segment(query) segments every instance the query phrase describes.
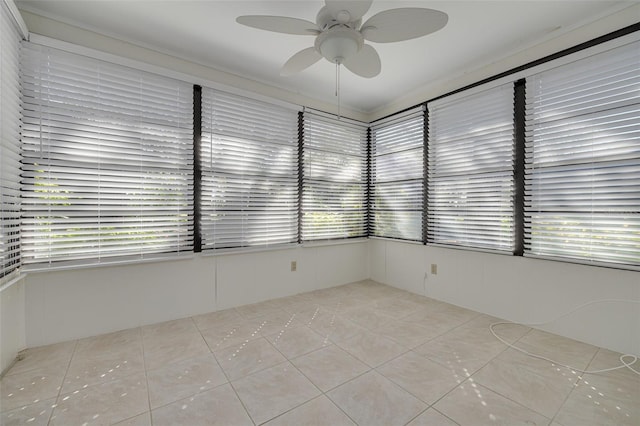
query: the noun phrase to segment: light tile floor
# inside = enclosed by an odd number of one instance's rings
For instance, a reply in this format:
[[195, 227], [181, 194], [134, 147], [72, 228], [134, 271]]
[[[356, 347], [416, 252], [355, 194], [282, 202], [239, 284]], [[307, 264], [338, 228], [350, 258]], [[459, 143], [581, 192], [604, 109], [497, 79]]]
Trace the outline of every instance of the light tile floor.
[[[0, 425], [225, 425], [414, 425], [640, 425], [640, 377], [627, 369], [586, 375], [521, 354], [496, 340], [487, 329], [496, 318], [368, 281], [356, 283], [174, 321], [28, 350], [1, 381]], [[504, 338], [528, 350], [580, 368], [601, 369], [619, 364], [617, 353], [518, 325], [500, 325], [496, 330]]]

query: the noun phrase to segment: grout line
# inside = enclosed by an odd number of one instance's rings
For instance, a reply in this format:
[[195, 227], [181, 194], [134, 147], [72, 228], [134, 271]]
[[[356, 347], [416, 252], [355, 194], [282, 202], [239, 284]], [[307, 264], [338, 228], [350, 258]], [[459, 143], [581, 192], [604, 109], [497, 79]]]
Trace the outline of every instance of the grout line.
[[357, 425], [357, 422], [337, 404], [325, 393], [326, 394], [323, 394], [328, 401], [335, 407], [340, 411], [356, 425]]
[[432, 405], [432, 409], [438, 413], [445, 417], [457, 425], [459, 425], [459, 423], [458, 423], [442, 412], [438, 410], [434, 407]]
[[47, 424], [48, 426], [53, 418], [53, 414], [56, 409], [58, 405], [58, 401], [61, 395], [64, 384], [72, 361], [75, 355], [76, 349], [78, 344], [78, 340], [75, 341], [71, 356], [69, 359], [62, 381], [55, 400], [53, 409], [52, 409], [48, 419]]
[[[213, 351], [209, 348], [210, 352], [214, 359], [216, 363], [227, 380], [226, 385], [227, 383], [234, 393], [237, 399], [240, 403], [244, 410], [247, 416], [254, 425], [256, 424], [249, 412], [247, 408], [242, 400], [239, 396], [236, 389], [235, 389], [229, 376], [226, 371], [222, 367], [222, 366]], [[206, 339], [203, 338], [206, 344]], [[207, 347], [210, 347], [208, 345], [207, 343]], [[223, 384], [219, 386], [223, 386]]]
[[508, 396], [503, 394], [492, 388], [479, 382], [474, 382], [479, 386], [492, 392], [502, 397], [515, 404], [525, 408], [530, 411], [536, 414], [541, 416], [549, 421], [550, 425], [552, 422], [551, 417], [547, 416], [548, 415], [543, 414], [536, 409], [534, 409], [520, 402], [515, 400]]
[[[219, 388], [225, 385], [230, 385], [230, 381], [229, 378], [210, 348], [207, 346], [209, 350], [209, 354], [213, 359], [215, 363], [218, 367], [224, 376], [226, 380], [226, 382], [220, 384], [204, 390], [199, 390], [194, 393], [178, 399], [178, 400], [168, 402], [152, 409], [150, 405], [149, 413], [151, 417], [151, 412], [175, 403], [179, 401], [199, 395]], [[202, 357], [207, 355], [196, 355], [191, 357], [172, 362], [159, 367], [151, 371], [159, 370], [168, 366], [177, 364], [185, 362], [193, 359]], [[201, 335], [205, 343], [206, 344], [206, 339]], [[153, 420], [151, 419], [151, 420], [153, 424]]]
[[[573, 384], [571, 389], [553, 416], [549, 417], [535, 409], [524, 404], [514, 399], [510, 396], [506, 395], [486, 384], [479, 382], [474, 382], [479, 385], [501, 396], [510, 401], [526, 408], [545, 418], [549, 419], [551, 423], [566, 401], [575, 388], [577, 383], [580, 379], [578, 378]], [[471, 378], [478, 373], [485, 367], [501, 355], [511, 349], [511, 348], [507, 346], [501, 352], [480, 368], [473, 373], [470, 378]], [[515, 344], [534, 331], [535, 329], [529, 327], [529, 330], [511, 344]], [[570, 372], [571, 369], [561, 366], [557, 367]], [[530, 372], [537, 377], [541, 377], [538, 373], [534, 372]], [[589, 363], [590, 364], [598, 351], [596, 351], [592, 357]], [[546, 382], [548, 380], [544, 377], [541, 379]]]
[[267, 420], [260, 424], [263, 425], [266, 423], [270, 422], [281, 417], [298, 408], [306, 404], [324, 396], [323, 394], [320, 394], [307, 401], [303, 402], [303, 403], [298, 405], [279, 414], [274, 417]]
[[[510, 348], [506, 347], [497, 354], [491, 357], [488, 361], [483, 364], [457, 384], [454, 388], [447, 392], [430, 405], [435, 408], [435, 406], [438, 402], [443, 399], [459, 387], [470, 379], [500, 355], [504, 352]], [[452, 371], [452, 366], [447, 366], [442, 363], [431, 358], [427, 356], [417, 353], [417, 354], [422, 356]], [[517, 339], [516, 342], [520, 340], [524, 335], [528, 334], [529, 330]], [[496, 393], [493, 389], [487, 388]]]
[[454, 386], [453, 388], [446, 392], [430, 404], [428, 408], [434, 408], [435, 410], [435, 405], [443, 399], [453, 392], [463, 384], [468, 381], [471, 377], [471, 376], [465, 378]]
[[[535, 409], [524, 404], [514, 399], [508, 395], [506, 395], [499, 391], [493, 388], [486, 384], [473, 380], [473, 376], [474, 376], [478, 373], [485, 367], [501, 355], [511, 348], [507, 347], [497, 355], [488, 362], [474, 372], [469, 379], [478, 385], [483, 387], [500, 396], [516, 404], [526, 408], [531, 411], [545, 418], [550, 420], [551, 424], [551, 418]], [[540, 376], [536, 373], [531, 373], [538, 377]], [[524, 337], [523, 334], [516, 342]], [[546, 378], [543, 378], [543, 381], [546, 381]], [[525, 335], [529, 333], [527, 332]]]
[[331, 388], [326, 391], [323, 391], [309, 378], [292, 362], [291, 363], [303, 376], [313, 384], [320, 391], [322, 396], [326, 398], [356, 425], [358, 424], [347, 412], [334, 401], [331, 398], [328, 393], [352, 381], [357, 379], [370, 372], [375, 370], [365, 363], [359, 360], [349, 352], [336, 345], [334, 341], [332, 345], [360, 362], [369, 369], [351, 378], [350, 379]]
[[[276, 416], [275, 418], [279, 417], [319, 397], [324, 396], [335, 406], [357, 425], [357, 422], [353, 419], [326, 394], [334, 389], [373, 370], [366, 363], [362, 363], [370, 369], [351, 379], [332, 388], [325, 392], [321, 389], [294, 364], [286, 355], [281, 352], [272, 344], [276, 350], [282, 354], [290, 365], [294, 368], [320, 392], [320, 395], [302, 403]], [[333, 345], [344, 351], [344, 349], [340, 348], [336, 343], [328, 339], [328, 336], [325, 337], [311, 329], [310, 327], [303, 325], [313, 332], [318, 334], [329, 341], [331, 341]], [[331, 346], [332, 345], [328, 345], [310, 352], [294, 357], [297, 358], [304, 356], [321, 349]], [[345, 352], [357, 359], [353, 355], [346, 351]], [[274, 419], [273, 418], [266, 421], [265, 423]]]
[[[562, 403], [556, 411], [551, 419], [552, 424], [555, 420], [555, 419], [562, 409], [570, 397], [578, 386], [583, 380], [584, 373], [577, 375], [577, 378], [572, 387], [570, 391], [564, 399]], [[590, 366], [593, 362], [597, 355], [601, 351], [599, 347], [594, 353], [587, 365], [584, 369], [588, 371]]]
[[[441, 397], [431, 403], [426, 402], [416, 395], [392, 379], [388, 377], [383, 373], [377, 370], [377, 369], [386, 365], [407, 354], [409, 352], [402, 354], [375, 368], [374, 370], [403, 390], [411, 395], [428, 406], [421, 413], [416, 416], [417, 417], [423, 412], [434, 405], [438, 401], [443, 398]], [[466, 381], [470, 376], [458, 383], [457, 380], [455, 385], [448, 391], [447, 391], [445, 395], [452, 391]], [[437, 364], [433, 361], [422, 355], [412, 350], [408, 351], [417, 356], [424, 358], [429, 361], [430, 361], [439, 366], [443, 366], [441, 364]], [[447, 370], [451, 371], [448, 367]]]
[[153, 420], [150, 399], [150, 390], [149, 385], [148, 374], [147, 363], [145, 353], [144, 336], [143, 332], [142, 327], [138, 327], [139, 333], [140, 343], [142, 347], [143, 368], [146, 382], [147, 398], [149, 413], [149, 417], [151, 425], [153, 425]]
[[[324, 392], [315, 385], [294, 363], [281, 352], [272, 344], [273, 347], [285, 357], [287, 363], [290, 365], [316, 388], [320, 393], [320, 394], [313, 398], [309, 400], [303, 402], [289, 409], [273, 418], [266, 420], [264, 423], [268, 422], [289, 412], [311, 401], [324, 395]], [[303, 356], [305, 355], [300, 355]], [[282, 364], [277, 364], [280, 365]]]
[[[67, 392], [63, 393], [63, 387], [69, 373], [70, 366], [76, 358], [78, 345], [81, 340], [88, 339], [125, 331], [140, 329], [140, 327], [135, 327], [128, 329], [120, 330], [112, 332], [75, 340], [74, 348], [61, 385], [54, 404], [57, 407], [57, 401], [60, 396], [87, 390], [95, 388], [102, 385], [106, 385], [118, 381], [124, 380], [128, 377], [110, 378], [104, 381], [99, 381], [90, 385], [85, 384], [85, 385], [77, 388], [75, 387]], [[143, 363], [144, 361], [144, 355], [141, 335], [140, 338], [140, 349], [142, 353]], [[142, 414], [144, 413], [139, 413], [135, 416]], [[133, 374], [140, 374], [137, 372]], [[146, 374], [146, 369], [144, 368]], [[122, 421], [127, 419], [123, 419]]]
[[[233, 382], [230, 381], [229, 384], [233, 390], [236, 396], [245, 410], [249, 418], [253, 423], [255, 425], [259, 424], [254, 420], [244, 402], [240, 397], [238, 394]], [[241, 380], [263, 371], [269, 368], [271, 368], [285, 364], [288, 361], [284, 361], [270, 367], [266, 368], [236, 379], [236, 381]], [[269, 419], [262, 423], [264, 423], [268, 421], [272, 419]]]
[[419, 417], [431, 408], [430, 404], [429, 406], [428, 404], [427, 407], [409, 420], [409, 421], [405, 423], [405, 426], [409, 425], [410, 423]]
[[329, 393], [333, 391], [342, 386], [352, 382], [369, 373], [374, 371], [376, 370], [372, 368], [365, 364], [369, 369], [363, 372], [358, 374], [355, 376], [343, 382], [324, 392], [327, 396], [329, 398], [328, 392]]
[[470, 377], [467, 377], [467, 378], [463, 380], [459, 383], [453, 388], [447, 392], [446, 392], [440, 397], [433, 402], [430, 406], [430, 407], [435, 409], [435, 405], [445, 398], [450, 394], [453, 392], [466, 382], [467, 382]]
[[329, 400], [331, 404], [332, 404], [339, 410], [356, 425], [358, 425], [357, 421], [353, 418], [341, 407], [334, 401], [333, 401], [327, 393], [322, 394]]
[[125, 422], [139, 416], [141, 416], [147, 413], [149, 414], [149, 418], [150, 422], [152, 422], [151, 417], [151, 412], [149, 411], [141, 413], [140, 413], [124, 419], [120, 420], [116, 423], [112, 424], [113, 426], [117, 426], [124, 422]]

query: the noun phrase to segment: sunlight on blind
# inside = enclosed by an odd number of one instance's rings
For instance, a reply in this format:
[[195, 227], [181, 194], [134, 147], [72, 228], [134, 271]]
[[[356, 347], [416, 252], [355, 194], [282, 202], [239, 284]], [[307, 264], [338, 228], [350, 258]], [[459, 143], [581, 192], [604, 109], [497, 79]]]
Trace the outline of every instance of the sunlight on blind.
[[202, 129], [201, 152], [202, 180], [202, 217], [201, 224], [203, 249], [235, 248], [240, 247], [264, 247], [297, 242], [298, 189], [298, 114], [295, 110], [204, 87], [202, 97]]
[[640, 266], [640, 41], [628, 44], [527, 78], [525, 205], [525, 254]]
[[367, 236], [367, 127], [345, 119], [341, 120], [305, 112], [303, 123], [302, 237], [303, 241], [340, 239]]
[[375, 236], [418, 241], [422, 240], [423, 201], [424, 187], [424, 108], [420, 107], [409, 112], [373, 124], [371, 128], [372, 150], [371, 166], [372, 200], [371, 233]]
[[141, 258], [154, 254], [191, 251], [193, 238], [193, 147], [192, 86], [183, 82], [57, 50], [26, 43], [23, 50], [24, 127], [22, 144], [23, 162], [23, 257], [26, 263], [70, 261], [92, 264], [122, 256]]
[[428, 172], [428, 242], [468, 247], [507, 251], [514, 251], [514, 184], [513, 175], [514, 153], [514, 87], [512, 82], [504, 85], [467, 96], [460, 95], [429, 103]]

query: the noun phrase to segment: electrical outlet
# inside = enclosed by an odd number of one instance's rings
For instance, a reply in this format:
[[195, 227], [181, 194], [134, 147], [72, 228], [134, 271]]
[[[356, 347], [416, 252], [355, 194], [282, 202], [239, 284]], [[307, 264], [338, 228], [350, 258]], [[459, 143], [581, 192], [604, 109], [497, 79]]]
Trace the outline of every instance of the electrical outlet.
[[431, 264], [431, 274], [433, 275], [437, 275], [437, 264]]
[[295, 272], [297, 269], [297, 261], [291, 261], [291, 266], [290, 268], [292, 272]]

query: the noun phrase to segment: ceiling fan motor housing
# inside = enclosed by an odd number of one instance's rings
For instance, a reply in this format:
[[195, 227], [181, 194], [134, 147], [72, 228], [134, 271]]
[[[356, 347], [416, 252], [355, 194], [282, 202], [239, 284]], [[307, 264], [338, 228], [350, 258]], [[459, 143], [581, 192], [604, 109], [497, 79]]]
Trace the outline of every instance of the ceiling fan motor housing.
[[315, 49], [325, 58], [330, 62], [340, 64], [360, 51], [364, 44], [364, 39], [361, 33], [353, 29], [346, 26], [335, 26], [318, 35], [315, 41]]
[[[362, 19], [371, 7], [373, 0], [325, 0], [325, 5], [318, 12], [315, 23], [304, 19], [282, 16], [252, 15], [240, 16], [235, 20], [241, 24], [258, 29], [296, 35], [316, 35], [315, 44], [294, 54], [284, 65], [280, 73], [283, 76], [289, 76], [310, 67], [323, 57], [333, 64], [343, 65], [356, 75], [367, 78], [373, 78], [381, 72], [381, 63], [379, 55], [373, 46], [364, 43], [365, 38], [369, 42], [389, 43], [413, 39], [437, 31], [446, 25], [448, 18], [446, 13], [426, 8], [410, 7], [385, 10], [370, 17], [363, 24]], [[335, 73], [339, 72], [338, 66]]]

